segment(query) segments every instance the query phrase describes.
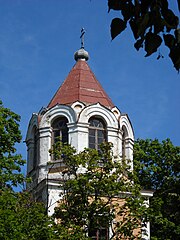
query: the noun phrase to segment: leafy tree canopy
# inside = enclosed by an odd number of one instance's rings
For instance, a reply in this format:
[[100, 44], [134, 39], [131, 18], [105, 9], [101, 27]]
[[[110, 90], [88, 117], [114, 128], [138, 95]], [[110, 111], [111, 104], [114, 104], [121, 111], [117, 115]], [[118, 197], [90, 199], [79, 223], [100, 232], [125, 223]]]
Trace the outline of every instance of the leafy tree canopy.
[[[51, 151], [51, 154], [56, 154], [57, 159], [63, 159], [65, 166], [61, 183], [64, 193], [61, 197], [59, 205], [55, 210], [55, 216], [66, 229], [73, 230], [72, 233], [78, 229], [80, 234], [82, 234], [80, 239], [86, 239], [89, 234], [90, 237], [99, 235], [102, 239], [107, 229], [112, 225], [112, 234], [111, 239], [122, 239], [123, 237], [126, 239], [138, 239], [137, 234], [135, 238], [134, 228], [135, 229], [141, 228], [141, 219], [146, 216], [146, 208], [143, 203], [143, 199], [140, 194], [140, 186], [133, 183], [134, 176], [125, 160], [121, 161], [114, 156], [112, 152], [112, 145], [109, 143], [105, 143], [101, 145], [101, 151], [97, 151], [93, 149], [85, 149], [82, 153], [77, 153], [75, 149], [70, 146], [63, 146], [59, 141]], [[67, 239], [71, 239], [70, 235]]]
[[142, 140], [140, 139], [136, 141], [134, 148], [134, 166], [135, 170], [138, 174], [139, 182], [143, 188], [147, 189], [151, 189], [155, 190], [153, 198], [150, 199], [151, 225], [151, 240], [163, 239], [172, 240], [176, 239], [180, 239], [180, 225], [179, 227], [180, 219], [180, 163], [180, 146], [174, 146], [169, 139], [159, 142], [157, 139], [153, 140]]
[[9, 109], [4, 107], [0, 100], [0, 217], [0, 239], [5, 240], [18, 240], [35, 239], [43, 240], [56, 239], [51, 237], [54, 236], [53, 229], [50, 225], [50, 222], [52, 227], [54, 222], [49, 219], [46, 213], [45, 207], [43, 205], [32, 200], [30, 193], [24, 192], [18, 193], [13, 190], [13, 187], [23, 183], [25, 179], [21, 171], [21, 168], [25, 163], [21, 156], [16, 153], [15, 144], [21, 142], [21, 134], [19, 129], [19, 125], [20, 117]]
[[20, 116], [16, 114], [9, 109], [4, 107], [1, 101], [0, 102], [0, 189], [1, 189], [8, 186], [17, 186], [18, 183], [22, 183], [24, 180], [23, 174], [21, 172], [21, 168], [25, 163], [25, 161], [23, 160], [21, 155], [17, 154], [16, 153], [15, 143], [20, 143], [21, 139], [21, 134], [19, 128], [19, 126]]
[[9, 189], [7, 189], [0, 192], [0, 240], [25, 240], [29, 239], [34, 240], [47, 240], [56, 239], [53, 232], [53, 226], [54, 222], [48, 217], [46, 211], [45, 206], [41, 203], [34, 202], [29, 193], [25, 192], [20, 193], [16, 193]]
[[[113, 19], [111, 23], [111, 34], [112, 40], [116, 37], [127, 28], [127, 24], [129, 23], [132, 32], [136, 41], [134, 47], [138, 50], [143, 47], [146, 52], [145, 58], [156, 52], [161, 45], [163, 41], [165, 45], [169, 48], [169, 56], [178, 72], [180, 68], [180, 29], [178, 29], [179, 19], [169, 7], [168, 0], [108, 0], [109, 11], [112, 10], [120, 11], [122, 16], [121, 18], [118, 17]], [[159, 52], [157, 59], [163, 57]], [[177, 3], [180, 10], [180, 1], [178, 0]]]

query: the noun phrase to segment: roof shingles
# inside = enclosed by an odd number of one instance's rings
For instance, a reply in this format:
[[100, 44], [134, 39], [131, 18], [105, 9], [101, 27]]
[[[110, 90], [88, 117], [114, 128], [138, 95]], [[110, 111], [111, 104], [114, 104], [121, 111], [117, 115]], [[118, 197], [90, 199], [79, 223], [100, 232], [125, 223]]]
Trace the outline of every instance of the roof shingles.
[[98, 81], [85, 60], [78, 60], [63, 83], [57, 91], [54, 96], [50, 102], [48, 106], [50, 108], [56, 105], [57, 104], [71, 104], [77, 101], [83, 102], [83, 103], [87, 104], [91, 104], [98, 103], [98, 102], [104, 106], [112, 108], [114, 105]]

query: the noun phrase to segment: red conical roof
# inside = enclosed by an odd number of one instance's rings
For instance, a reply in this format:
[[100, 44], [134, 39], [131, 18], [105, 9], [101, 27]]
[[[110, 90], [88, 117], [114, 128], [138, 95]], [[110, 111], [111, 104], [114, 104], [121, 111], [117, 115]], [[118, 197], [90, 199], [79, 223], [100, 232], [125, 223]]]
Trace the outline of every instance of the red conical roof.
[[87, 104], [91, 104], [98, 103], [98, 102], [104, 106], [112, 108], [114, 105], [98, 81], [85, 60], [83, 59], [79, 59], [74, 66], [67, 77], [54, 96], [50, 102], [48, 106], [50, 108], [56, 105], [57, 104], [71, 104], [77, 101], [83, 102], [83, 103]]

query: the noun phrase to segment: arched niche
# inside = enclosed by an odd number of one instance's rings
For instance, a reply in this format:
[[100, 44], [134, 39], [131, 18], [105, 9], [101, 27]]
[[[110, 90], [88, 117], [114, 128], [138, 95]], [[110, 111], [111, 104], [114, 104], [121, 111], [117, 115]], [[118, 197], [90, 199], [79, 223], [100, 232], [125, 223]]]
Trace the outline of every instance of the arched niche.
[[134, 134], [133, 130], [132, 125], [127, 115], [128, 114], [124, 114], [123, 116], [122, 114], [119, 120], [120, 124], [120, 128], [123, 133], [123, 129], [124, 129], [126, 136], [126, 138], [132, 139], [134, 142]]
[[35, 169], [38, 163], [38, 154], [39, 144], [38, 140], [39, 136], [38, 125], [38, 114], [33, 114], [30, 121], [26, 137], [27, 153], [27, 159], [28, 157], [27, 166], [27, 171], [28, 173]]
[[133, 129], [130, 121], [127, 115], [125, 114], [120, 116], [120, 126], [122, 139], [121, 143], [122, 143], [121, 153], [121, 157], [127, 160], [128, 160], [128, 165], [129, 165], [131, 170], [133, 170], [133, 154], [134, 136]]
[[31, 118], [29, 124], [26, 136], [26, 141], [27, 141], [34, 138], [34, 128], [36, 127], [38, 130], [38, 114], [34, 113]]

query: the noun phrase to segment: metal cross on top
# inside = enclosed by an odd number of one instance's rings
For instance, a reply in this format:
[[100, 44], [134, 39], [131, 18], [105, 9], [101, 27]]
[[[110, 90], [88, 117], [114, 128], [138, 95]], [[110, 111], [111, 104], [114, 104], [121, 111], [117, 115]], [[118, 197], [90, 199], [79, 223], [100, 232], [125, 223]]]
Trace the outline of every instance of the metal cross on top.
[[85, 29], [83, 27], [81, 30], [81, 37], [80, 35], [81, 41], [81, 48], [85, 49], [84, 48], [84, 39]]

